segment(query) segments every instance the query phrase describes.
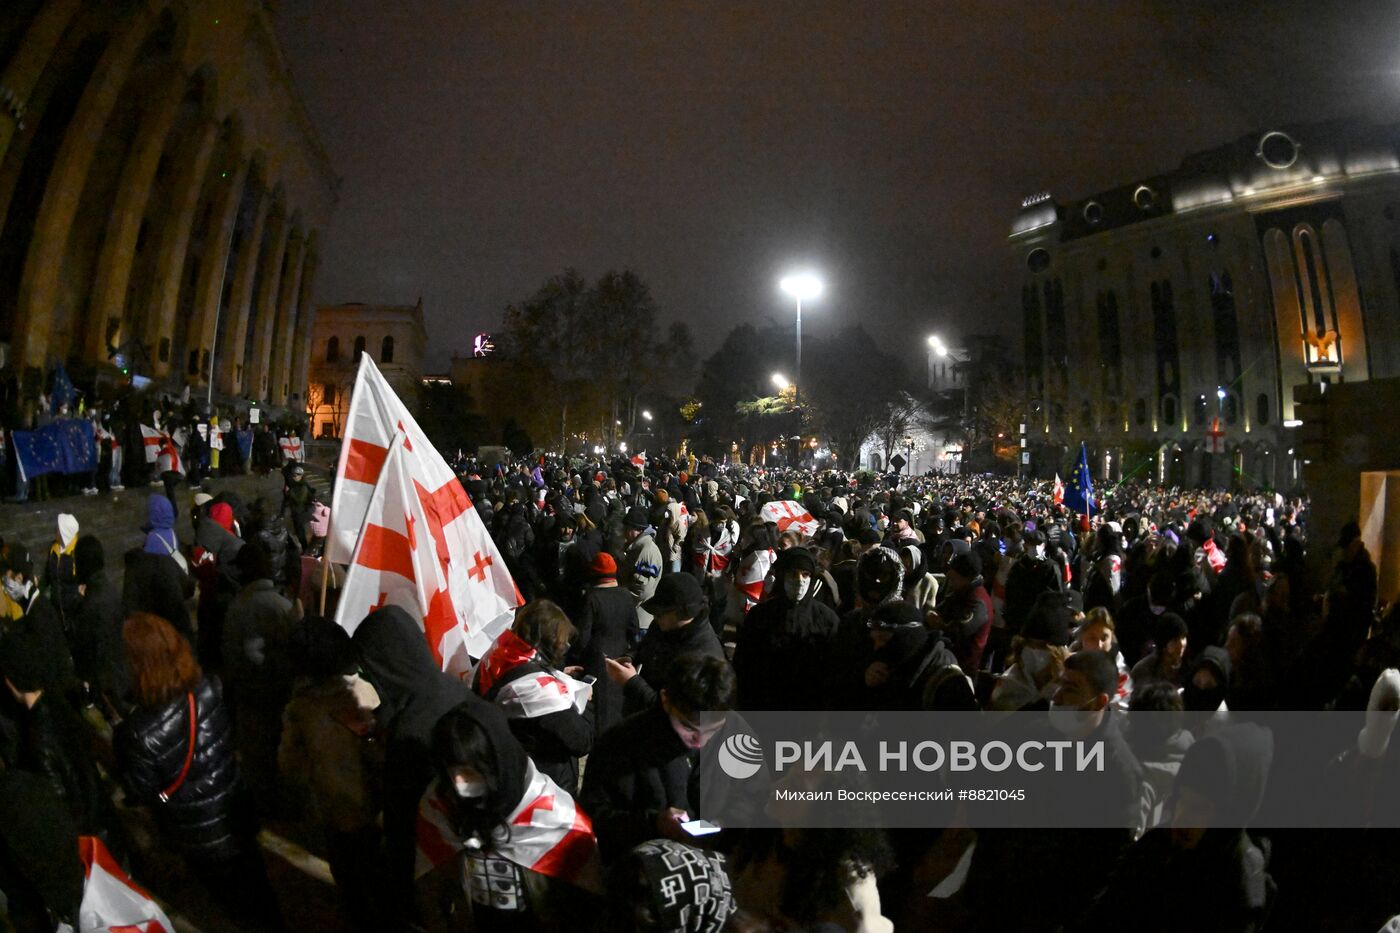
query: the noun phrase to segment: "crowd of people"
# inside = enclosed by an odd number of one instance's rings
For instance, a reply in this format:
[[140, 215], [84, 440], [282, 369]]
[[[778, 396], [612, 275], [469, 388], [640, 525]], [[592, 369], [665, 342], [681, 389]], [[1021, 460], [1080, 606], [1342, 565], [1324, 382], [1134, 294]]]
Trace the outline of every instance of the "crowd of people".
[[[284, 925], [256, 837], [259, 825], [295, 826], [330, 865], [345, 926], [356, 929], [744, 931], [936, 929], [983, 930], [1379, 929], [1400, 907], [1392, 833], [1400, 749], [1389, 741], [1400, 704], [1400, 615], [1383, 604], [1359, 528], [1310, 529], [1306, 500], [1278, 495], [1117, 485], [1085, 516], [1066, 510], [1048, 483], [987, 477], [883, 477], [750, 468], [687, 460], [533, 459], [494, 469], [460, 459], [461, 479], [525, 600], [467, 680], [442, 673], [414, 616], [397, 605], [375, 607], [349, 632], [333, 623], [336, 574], [322, 605], [318, 556], [326, 512], [290, 468], [282, 501], [246, 504], [218, 487], [151, 497], [146, 542], [109, 566], [101, 543], [63, 515], [48, 546], [4, 542], [0, 642], [0, 812], [44, 813], [44, 819], [0, 824], [0, 883], [15, 930], [38, 930], [75, 917], [83, 880], [73, 870], [75, 836], [94, 835], [159, 895], [152, 852], [170, 855], [248, 930]], [[711, 828], [696, 767], [729, 716], [765, 710], [1033, 711], [1108, 741], [1125, 817], [1122, 830], [863, 829]], [[1369, 709], [1366, 729], [1326, 771], [1363, 830], [1281, 831], [1245, 825], [1260, 806], [1269, 735], [1233, 714], [1291, 709]], [[1308, 549], [1327, 550], [1329, 575], [1309, 577]], [[765, 504], [794, 504], [777, 523]], [[1226, 790], [1235, 810], [1210, 813]], [[1161, 713], [1134, 729], [1134, 711]]]

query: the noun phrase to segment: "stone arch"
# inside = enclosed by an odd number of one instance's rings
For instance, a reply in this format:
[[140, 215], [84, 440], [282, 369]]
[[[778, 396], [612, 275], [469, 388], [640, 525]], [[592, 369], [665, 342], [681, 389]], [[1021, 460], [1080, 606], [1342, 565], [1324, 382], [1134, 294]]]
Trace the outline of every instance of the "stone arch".
[[220, 128], [215, 121], [216, 77], [213, 67], [206, 64], [191, 73], [156, 163], [132, 257], [122, 319], [124, 333], [137, 337], [149, 352], [155, 374], [162, 377], [181, 366], [175, 342], [174, 308], [178, 293], [184, 257], [207, 164], [214, 153]]
[[[103, 57], [130, 12], [121, 2], [103, 5], [90, 5], [77, 16], [70, 10], [67, 17], [45, 24], [58, 35], [25, 36], [26, 49], [20, 53], [36, 59], [27, 64], [14, 59], [5, 65], [0, 81], [26, 101], [25, 128], [21, 131], [8, 121], [0, 121], [0, 134], [6, 126], [12, 130], [8, 139], [0, 139], [0, 340], [18, 340], [19, 294], [24, 268], [49, 183], [56, 170], [67, 163], [60, 159], [69, 126], [74, 121]], [[47, 5], [43, 17], [54, 16], [58, 5]]]
[[216, 328], [226, 294], [226, 277], [233, 252], [236, 228], [247, 187], [260, 177], [260, 160], [244, 155], [246, 132], [241, 114], [235, 109], [226, 114], [221, 124], [218, 148], [206, 171], [193, 224], [177, 308], [176, 340], [188, 384], [206, 383], [211, 378]]
[[253, 375], [250, 383], [252, 392], [274, 404], [284, 404], [290, 390], [287, 374], [290, 363], [296, 312], [295, 303], [299, 290], [304, 258], [305, 235], [303, 214], [300, 209], [293, 209], [287, 223], [287, 233], [279, 257], [278, 284], [272, 296], [269, 312], [261, 318], [251, 364]]
[[279, 181], [270, 191], [270, 202], [259, 245], [253, 277], [251, 299], [244, 314], [240, 315], [242, 326], [241, 343], [236, 337], [229, 349], [238, 353], [237, 357], [229, 356], [229, 361], [235, 368], [230, 384], [232, 391], [258, 398], [265, 398], [266, 356], [271, 352], [267, 346], [271, 319], [275, 316], [289, 228], [289, 214], [285, 186]]
[[315, 278], [319, 263], [319, 232], [313, 229], [306, 235], [303, 247], [302, 271], [294, 299], [295, 321], [289, 328], [291, 348], [290, 364], [286, 379], [288, 404], [304, 397], [310, 350], [311, 333], [316, 311], [312, 302]]
[[272, 201], [271, 192], [266, 189], [267, 156], [261, 149], [252, 153], [246, 182], [242, 187], [228, 255], [220, 279], [224, 285], [213, 314], [214, 332], [211, 343], [211, 376], [222, 391], [232, 394], [238, 393], [241, 380], [248, 316], [254, 297], [254, 280], [262, 250], [265, 223]]
[[101, 343], [114, 301], [125, 296], [123, 252], [134, 238], [143, 204], [143, 178], [151, 167], [150, 147], [163, 143], [167, 119], [184, 85], [178, 62], [188, 38], [188, 11], [181, 2], [155, 10], [139, 3], [117, 24], [87, 82], [55, 156], [27, 252], [19, 288], [17, 356], [27, 365], [42, 366], [47, 358], [68, 356], [75, 334], [89, 332], [96, 323]]

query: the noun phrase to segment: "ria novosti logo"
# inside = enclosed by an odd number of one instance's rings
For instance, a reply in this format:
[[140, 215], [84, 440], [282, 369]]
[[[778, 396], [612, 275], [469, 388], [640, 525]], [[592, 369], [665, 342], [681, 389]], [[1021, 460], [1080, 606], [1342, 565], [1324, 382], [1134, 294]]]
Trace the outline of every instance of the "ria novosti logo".
[[763, 764], [762, 746], [757, 738], [747, 733], [736, 733], [726, 738], [719, 749], [717, 757], [722, 770], [728, 777], [738, 780], [750, 778], [758, 772]]

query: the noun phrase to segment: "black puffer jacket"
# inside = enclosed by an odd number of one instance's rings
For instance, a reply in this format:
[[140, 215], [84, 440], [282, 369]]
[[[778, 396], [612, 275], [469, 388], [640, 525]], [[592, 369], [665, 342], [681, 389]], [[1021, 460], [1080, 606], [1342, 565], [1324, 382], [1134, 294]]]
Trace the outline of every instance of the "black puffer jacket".
[[219, 681], [206, 678], [195, 688], [196, 724], [195, 750], [185, 781], [165, 803], [158, 796], [177, 780], [187, 753], [189, 739], [188, 696], [182, 695], [159, 708], [140, 708], [119, 725], [115, 739], [123, 782], [136, 802], [151, 805], [166, 841], [188, 856], [206, 860], [225, 860], [236, 856], [252, 839], [252, 826], [244, 806], [234, 751], [231, 721], [224, 706]]

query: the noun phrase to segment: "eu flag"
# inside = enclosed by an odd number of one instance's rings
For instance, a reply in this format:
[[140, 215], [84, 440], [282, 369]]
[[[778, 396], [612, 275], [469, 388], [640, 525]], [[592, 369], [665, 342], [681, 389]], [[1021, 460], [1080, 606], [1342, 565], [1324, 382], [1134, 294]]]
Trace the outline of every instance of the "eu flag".
[[1065, 486], [1064, 506], [1076, 512], [1089, 514], [1093, 498], [1092, 480], [1085, 445], [1082, 441], [1080, 456], [1076, 467]]

